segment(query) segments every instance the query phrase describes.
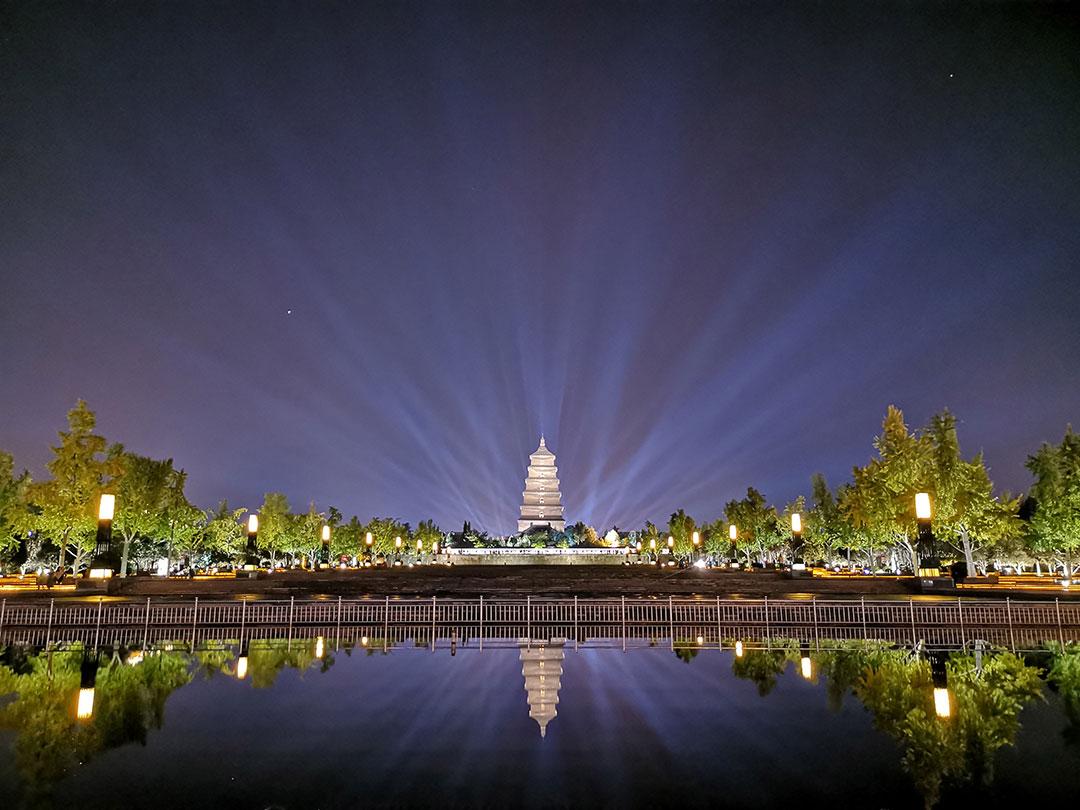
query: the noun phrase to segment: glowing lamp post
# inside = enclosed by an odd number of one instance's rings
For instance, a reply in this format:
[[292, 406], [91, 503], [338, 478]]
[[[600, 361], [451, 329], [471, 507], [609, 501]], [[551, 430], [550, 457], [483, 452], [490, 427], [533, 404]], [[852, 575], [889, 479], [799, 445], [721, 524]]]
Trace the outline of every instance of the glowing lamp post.
[[809, 652], [809, 646], [805, 643], [801, 646], [800, 657], [800, 668], [802, 676], [807, 680], [811, 680], [813, 676], [813, 670], [812, 661]]
[[115, 507], [115, 495], [106, 493], [101, 495], [99, 503], [95, 550], [87, 576], [92, 579], [103, 579], [112, 577], [114, 572], [111, 545], [112, 526]]
[[317, 659], [323, 659], [325, 654], [325, 639], [321, 636], [316, 637], [314, 656]]
[[97, 653], [84, 650], [80, 668], [80, 687], [76, 707], [76, 719], [83, 721], [91, 719], [93, 712], [95, 699], [96, 677], [99, 663]]
[[935, 714], [940, 718], [949, 718], [951, 714], [951, 703], [947, 680], [946, 657], [943, 653], [934, 653], [930, 658]]
[[731, 544], [731, 559], [737, 564], [738, 561], [736, 543], [738, 535], [737, 525], [733, 524], [730, 524], [728, 533]]
[[651, 538], [649, 542], [650, 553], [650, 557], [652, 557], [655, 562], [656, 556], [656, 538]]
[[400, 555], [402, 544], [402, 540], [400, 536], [395, 536], [395, 558], [394, 565], [400, 565]]
[[803, 545], [803, 537], [801, 517], [800, 513], [795, 512], [791, 516], [792, 547], [793, 553], [792, 571], [805, 571], [806, 568], [802, 553]]
[[439, 551], [439, 544], [437, 540], [434, 540], [432, 544], [432, 553], [433, 557], [437, 558]]
[[743, 657], [744, 652], [744, 648], [742, 640], [736, 640], [735, 645], [735, 657], [739, 658]]
[[920, 492], [915, 495], [915, 507], [918, 530], [917, 549], [919, 560], [918, 576], [931, 578], [940, 576], [940, 560], [937, 553], [936, 542], [932, 530], [931, 520], [932, 514], [931, 500], [928, 493]]
[[253, 571], [256, 569], [258, 561], [257, 554], [257, 538], [259, 523], [258, 515], [254, 513], [249, 515], [247, 527], [247, 540], [244, 570]]
[[692, 541], [693, 551], [696, 556], [700, 552], [700, 535], [698, 531], [694, 531], [692, 534]]
[[419, 563], [422, 556], [423, 550], [423, 544], [422, 540], [418, 539], [416, 544], [417, 552], [417, 560]]
[[331, 530], [330, 526], [327, 524], [323, 524], [321, 531], [321, 535], [323, 554], [323, 559], [322, 561], [323, 567], [328, 567], [330, 562], [330, 552]]
[[243, 680], [247, 674], [249, 665], [248, 646], [246, 642], [243, 642], [237, 660], [235, 673], [238, 680]]
[[372, 561], [372, 556], [373, 536], [371, 532], [367, 532], [365, 536], [366, 556], [366, 565], [370, 565]]

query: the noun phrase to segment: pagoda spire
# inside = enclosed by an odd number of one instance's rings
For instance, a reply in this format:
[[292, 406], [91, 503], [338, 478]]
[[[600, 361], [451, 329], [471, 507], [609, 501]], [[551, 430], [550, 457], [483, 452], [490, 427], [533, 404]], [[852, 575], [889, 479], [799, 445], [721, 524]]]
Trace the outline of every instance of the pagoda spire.
[[530, 456], [522, 503], [519, 514], [518, 531], [524, 532], [534, 527], [547, 527], [556, 531], [563, 531], [565, 527], [555, 456], [546, 445], [545, 438], [541, 433], [539, 446]]

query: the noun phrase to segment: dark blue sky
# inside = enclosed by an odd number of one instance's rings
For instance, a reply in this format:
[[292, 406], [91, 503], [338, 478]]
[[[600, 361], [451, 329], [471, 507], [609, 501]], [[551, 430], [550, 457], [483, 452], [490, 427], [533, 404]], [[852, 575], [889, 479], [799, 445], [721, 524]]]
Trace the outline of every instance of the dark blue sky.
[[0, 444], [37, 475], [74, 399], [87, 398], [106, 437], [186, 468], [194, 500], [254, 507], [268, 489], [356, 513], [513, 529], [527, 457], [542, 429], [558, 456], [568, 519], [631, 526], [682, 507], [709, 518], [752, 483], [780, 503], [805, 490], [815, 470], [837, 483], [867, 457], [887, 403], [897, 403], [916, 424], [946, 405], [959, 415], [964, 451], [983, 450], [999, 487], [1026, 488], [1025, 455], [1080, 420], [1080, 39], [1076, 13], [1053, 7], [758, 4], [258, 4], [3, 4], [0, 38]]

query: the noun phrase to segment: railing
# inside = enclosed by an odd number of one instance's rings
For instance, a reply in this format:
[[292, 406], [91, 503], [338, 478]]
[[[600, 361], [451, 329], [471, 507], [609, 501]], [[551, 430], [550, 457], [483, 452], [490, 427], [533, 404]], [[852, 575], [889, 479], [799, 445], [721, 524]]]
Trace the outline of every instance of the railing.
[[861, 640], [957, 649], [977, 640], [1019, 651], [1039, 649], [1051, 640], [1062, 644], [1080, 641], [1080, 602], [975, 600], [755, 599], [636, 597], [618, 598], [372, 598], [321, 600], [154, 601], [136, 602], [86, 602], [3, 600], [0, 604], [0, 642], [46, 646], [73, 641], [151, 646], [158, 643], [184, 643], [193, 647], [205, 642], [257, 638], [325, 636], [340, 640], [378, 639], [383, 646], [412, 640], [433, 648], [442, 641], [457, 643], [564, 638], [596, 646], [667, 641], [670, 646], [726, 647], [735, 641], [769, 644], [775, 639], [792, 639], [818, 646]]

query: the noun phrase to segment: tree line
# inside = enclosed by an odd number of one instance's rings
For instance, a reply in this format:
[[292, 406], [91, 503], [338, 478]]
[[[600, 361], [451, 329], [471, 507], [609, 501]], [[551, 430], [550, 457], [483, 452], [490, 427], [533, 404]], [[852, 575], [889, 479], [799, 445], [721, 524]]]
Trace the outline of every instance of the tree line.
[[[910, 430], [900, 410], [889, 406], [869, 463], [853, 468], [851, 480], [833, 489], [819, 473], [811, 478], [809, 492], [778, 508], [751, 486], [743, 498], [726, 502], [721, 517], [699, 521], [679, 509], [671, 515], [663, 531], [653, 523], [619, 535], [619, 543], [660, 551], [669, 544], [676, 555], [690, 557], [696, 553], [761, 565], [789, 560], [794, 552], [790, 516], [799, 512], [803, 523], [804, 558], [825, 564], [897, 571], [916, 568], [914, 493], [928, 491], [933, 501], [933, 531], [944, 547], [974, 571], [996, 565], [1051, 567], [1072, 573], [1080, 546], [1080, 438], [1068, 427], [1060, 444], [1043, 444], [1026, 462], [1034, 480], [1027, 494], [996, 493], [981, 453], [965, 459], [959, 446], [955, 416], [947, 410], [933, 416], [923, 428]], [[26, 471], [16, 475], [12, 455], [0, 451], [0, 555], [7, 566], [84, 569], [93, 553], [98, 499], [103, 491], [115, 494], [114, 541], [120, 545], [123, 568], [146, 570], [162, 558], [202, 565], [239, 559], [247, 539], [243, 519], [249, 508], [234, 508], [224, 501], [208, 511], [193, 505], [185, 495], [186, 473], [172, 462], [138, 455], [96, 433], [95, 415], [81, 399], [71, 412], [47, 465], [49, 477], [35, 482]], [[415, 527], [394, 517], [347, 518], [335, 507], [293, 512], [284, 493], [269, 492], [259, 507], [258, 546], [264, 560], [289, 566], [320, 552], [323, 525], [331, 528], [331, 554], [336, 558], [415, 551], [417, 541], [429, 552], [435, 542], [459, 547], [516, 545], [599, 546], [609, 541], [595, 529], [579, 521], [562, 531], [530, 532], [506, 538], [491, 536], [466, 522], [459, 532], [445, 533], [430, 519]]]

